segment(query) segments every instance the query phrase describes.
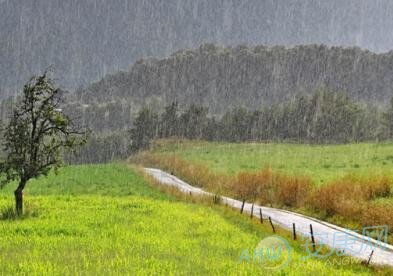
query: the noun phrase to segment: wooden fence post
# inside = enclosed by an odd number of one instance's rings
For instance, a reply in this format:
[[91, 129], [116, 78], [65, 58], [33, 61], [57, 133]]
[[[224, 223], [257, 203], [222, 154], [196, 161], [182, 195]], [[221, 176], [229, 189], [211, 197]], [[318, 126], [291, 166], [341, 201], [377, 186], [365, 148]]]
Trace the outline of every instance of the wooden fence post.
[[253, 216], [254, 203], [252, 203], [251, 212], [250, 217], [252, 220]]
[[245, 200], [243, 200], [240, 212], [242, 215], [244, 207], [245, 203]]
[[269, 217], [269, 221], [271, 225], [273, 231], [275, 234], [275, 229], [270, 216]]
[[317, 251], [316, 250], [316, 248], [314, 236], [312, 224], [310, 224], [310, 231], [312, 244], [313, 248], [313, 252]]
[[368, 259], [367, 264], [368, 265], [369, 265], [372, 257], [374, 253], [374, 251], [373, 249]]
[[213, 199], [213, 203], [215, 204], [219, 204], [221, 200], [221, 199], [220, 195], [216, 194], [214, 194]]
[[259, 209], [260, 215], [260, 221], [263, 225], [263, 218], [262, 213], [262, 209], [261, 208]]
[[296, 240], [297, 239], [296, 234], [296, 232], [295, 223], [291, 224], [293, 225], [293, 239]]

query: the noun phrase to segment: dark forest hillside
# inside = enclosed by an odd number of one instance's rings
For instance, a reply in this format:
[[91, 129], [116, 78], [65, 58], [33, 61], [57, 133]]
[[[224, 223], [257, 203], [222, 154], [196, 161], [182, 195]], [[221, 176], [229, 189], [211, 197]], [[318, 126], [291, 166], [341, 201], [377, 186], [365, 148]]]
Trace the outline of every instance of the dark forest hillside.
[[[241, 136], [240, 140], [293, 140], [301, 142], [341, 142], [360, 141], [390, 138], [391, 127], [384, 113], [391, 104], [393, 81], [393, 52], [378, 54], [356, 48], [331, 47], [322, 45], [310, 45], [287, 48], [280, 46], [271, 47], [261, 46], [251, 47], [241, 46], [224, 48], [209, 44], [205, 44], [196, 49], [179, 51], [166, 58], [160, 59], [142, 59], [136, 62], [130, 71], [109, 75], [85, 89], [79, 89], [74, 93], [66, 93], [65, 110], [74, 117], [81, 120], [81, 124], [89, 126], [93, 131], [89, 149], [83, 152], [83, 156], [94, 161], [126, 156], [132, 139], [128, 131], [135, 126], [135, 121], [140, 111], [147, 106], [157, 118], [169, 104], [176, 102], [182, 117], [182, 132], [176, 135], [192, 139], [236, 140]], [[190, 130], [197, 125], [191, 120], [198, 114], [197, 122], [203, 122], [197, 136], [189, 135]], [[236, 128], [236, 122], [249, 130], [241, 134], [232, 135], [232, 129]], [[10, 102], [3, 102], [0, 115], [4, 118]], [[193, 114], [193, 107], [202, 108], [203, 112]], [[315, 96], [317, 91], [324, 91], [323, 97]], [[157, 132], [150, 137], [162, 137]], [[327, 96], [336, 93], [338, 98]], [[214, 133], [204, 127], [218, 131]], [[244, 133], [254, 133], [244, 137]], [[143, 123], [144, 127], [151, 124]]]
[[[96, 132], [108, 134], [114, 131], [124, 131], [131, 127], [133, 118], [143, 106], [148, 106], [159, 113], [167, 105], [175, 101], [184, 108], [192, 104], [207, 107], [210, 115], [220, 116], [233, 107], [244, 107], [250, 110], [257, 110], [265, 106], [291, 100], [297, 94], [313, 94], [319, 87], [334, 92], [343, 92], [355, 101], [375, 105], [386, 106], [392, 96], [393, 86], [393, 52], [378, 54], [356, 48], [331, 47], [322, 45], [310, 45], [287, 48], [279, 46], [271, 47], [262, 46], [250, 47], [242, 46], [224, 48], [209, 44], [205, 44], [196, 49], [179, 51], [164, 59], [142, 59], [136, 62], [128, 72], [120, 72], [110, 75], [84, 89], [80, 89], [73, 93], [67, 93], [66, 109], [72, 114], [83, 119], [83, 123], [90, 126]], [[0, 108], [3, 119], [5, 114], [4, 108]]]
[[137, 108], [149, 103], [155, 106], [163, 106], [175, 100], [182, 105], [195, 104], [207, 106], [212, 113], [221, 114], [232, 106], [245, 106], [251, 109], [258, 109], [263, 105], [287, 100], [299, 93], [309, 93], [317, 88], [325, 87], [333, 91], [343, 91], [356, 100], [381, 104], [386, 103], [392, 95], [393, 81], [393, 52], [382, 54], [376, 54], [356, 48], [329, 47], [321, 45], [298, 46], [293, 48], [260, 46], [254, 47], [239, 46], [234, 48], [221, 48], [207, 43], [197, 49], [179, 51], [164, 59], [154, 59], [140, 60], [127, 72], [122, 72], [108, 76], [84, 90], [77, 91], [77, 101], [87, 104], [99, 104], [108, 103], [108, 111], [113, 104], [121, 106], [122, 111], [127, 104]]
[[393, 19], [393, 1], [389, 0], [241, 0], [114, 0], [110, 1], [98, 0], [36, 0], [32, 1], [0, 0], [0, 98], [11, 95], [32, 75], [39, 74], [51, 64], [56, 70], [56, 77], [63, 89], [72, 90], [99, 80], [107, 74], [129, 69], [137, 59], [149, 57], [164, 57], [180, 49], [195, 48], [204, 43], [232, 46], [243, 44], [255, 46], [259, 44], [292, 46], [313, 43], [348, 47], [357, 46], [378, 53], [387, 52], [393, 49]]

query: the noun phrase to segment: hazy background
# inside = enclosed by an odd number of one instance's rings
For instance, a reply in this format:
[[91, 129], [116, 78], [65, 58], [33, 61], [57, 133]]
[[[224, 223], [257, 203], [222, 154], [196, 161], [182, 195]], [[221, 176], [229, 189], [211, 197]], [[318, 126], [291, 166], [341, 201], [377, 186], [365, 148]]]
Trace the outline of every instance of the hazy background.
[[65, 88], [72, 90], [98, 80], [106, 74], [129, 69], [136, 60], [146, 56], [162, 57], [182, 48], [195, 48], [206, 42], [227, 46], [242, 44], [293, 45], [310, 43], [346, 46], [357, 46], [376, 52], [387, 52], [393, 48], [393, 0], [325, 0], [317, 1], [309, 0], [237, 0], [113, 0], [109, 1], [99, 0], [36, 0], [32, 1], [12, 0], [0, 0], [0, 97], [13, 94], [33, 74], [37, 74], [50, 65], [54, 65], [58, 82]]

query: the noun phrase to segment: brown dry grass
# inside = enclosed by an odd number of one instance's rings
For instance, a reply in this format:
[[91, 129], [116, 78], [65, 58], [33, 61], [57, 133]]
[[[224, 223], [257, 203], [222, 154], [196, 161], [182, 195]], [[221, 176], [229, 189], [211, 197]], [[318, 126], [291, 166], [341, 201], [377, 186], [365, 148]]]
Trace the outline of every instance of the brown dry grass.
[[302, 205], [313, 187], [311, 179], [300, 176], [290, 176], [273, 172], [270, 168], [266, 168], [254, 173], [248, 172], [243, 172], [239, 173], [235, 176], [231, 176], [213, 173], [206, 165], [191, 163], [177, 157], [165, 155], [157, 155], [146, 152], [142, 152], [135, 156], [131, 161], [151, 167], [157, 167], [173, 174], [195, 186], [202, 187], [218, 194], [226, 194], [242, 200], [256, 201], [262, 204], [266, 204], [293, 207], [298, 207]]
[[390, 232], [391, 233], [393, 233], [393, 205], [383, 204], [372, 203], [368, 203], [363, 209], [362, 215], [361, 216], [360, 221], [363, 226], [376, 226], [387, 225]]
[[247, 173], [248, 172], [243, 172], [238, 174], [230, 183], [229, 186], [231, 190], [232, 195], [237, 198], [243, 200], [250, 201], [254, 202], [261, 192], [261, 188], [265, 183], [259, 179], [257, 174]]
[[346, 217], [358, 217], [358, 216], [365, 204], [364, 203], [377, 198], [386, 197], [390, 195], [391, 184], [389, 179], [385, 176], [357, 177], [352, 175], [348, 175], [318, 188], [311, 195], [308, 202], [309, 202], [311, 206], [318, 210], [323, 211], [329, 216], [337, 214]]
[[291, 207], [301, 207], [305, 202], [310, 192], [312, 192], [314, 186], [310, 178], [301, 176], [291, 176], [279, 174], [275, 177], [274, 181], [277, 192], [277, 201], [283, 205]]
[[270, 168], [266, 168], [254, 173], [246, 172], [238, 173], [230, 185], [231, 190], [235, 197], [248, 200], [255, 201], [261, 204], [266, 205], [266, 204], [279, 206], [298, 207], [302, 205], [307, 197], [309, 192], [312, 190], [312, 182], [308, 177], [290, 176], [273, 172]]
[[393, 229], [393, 206], [385, 204], [378, 204], [374, 202], [375, 199], [389, 197], [391, 193], [391, 181], [385, 176], [358, 177], [351, 175], [334, 181], [315, 190], [310, 196], [307, 203], [315, 210], [324, 212], [325, 216], [329, 217], [338, 215], [349, 220], [354, 221], [364, 226], [371, 226], [388, 225], [390, 229]]
[[207, 166], [200, 164], [196, 164], [188, 162], [180, 158], [173, 156], [164, 156], [156, 155], [146, 152], [142, 152], [132, 158], [130, 161], [149, 167], [154, 167], [162, 169], [185, 180], [190, 184], [197, 187], [202, 187], [214, 193], [221, 194], [228, 190], [228, 186], [230, 182], [230, 178], [229, 176], [213, 173]]
[[392, 183], [387, 176], [377, 176], [361, 177], [349, 175], [316, 188], [309, 177], [287, 175], [275, 172], [269, 167], [256, 172], [241, 172], [234, 176], [213, 173], [207, 166], [188, 162], [175, 156], [153, 154], [145, 152], [133, 157], [132, 161], [146, 166], [159, 168], [171, 173], [186, 181], [192, 185], [202, 187], [216, 194], [222, 195], [224, 194], [242, 200], [278, 207], [301, 208], [313, 213], [317, 212], [323, 218], [339, 216], [362, 225], [389, 225], [393, 230], [393, 206], [373, 203], [375, 199], [391, 196]]

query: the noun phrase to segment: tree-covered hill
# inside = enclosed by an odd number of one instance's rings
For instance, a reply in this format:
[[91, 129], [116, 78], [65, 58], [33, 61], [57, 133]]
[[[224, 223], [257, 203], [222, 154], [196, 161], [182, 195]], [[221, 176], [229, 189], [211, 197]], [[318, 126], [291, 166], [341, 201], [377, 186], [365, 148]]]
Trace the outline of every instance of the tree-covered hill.
[[[272, 47], [260, 46], [253, 47], [241, 46], [224, 48], [209, 44], [205, 44], [196, 49], [179, 51], [166, 58], [160, 59], [142, 59], [135, 63], [131, 70], [109, 75], [85, 89], [80, 89], [73, 93], [65, 93], [66, 101], [64, 108], [71, 116], [82, 120], [81, 124], [89, 126], [93, 130], [92, 139], [83, 155], [91, 162], [111, 160], [117, 156], [126, 157], [131, 143], [129, 130], [135, 126], [134, 121], [141, 109], [146, 106], [156, 114], [163, 114], [164, 108], [174, 102], [178, 104], [180, 114], [188, 114], [191, 105], [203, 108], [204, 119], [199, 121], [210, 127], [219, 122], [220, 126], [213, 127], [217, 133], [213, 135], [211, 131], [205, 131], [197, 137], [188, 135], [190, 128], [198, 126], [183, 119], [183, 132], [175, 134], [189, 138], [203, 138], [217, 140], [237, 140], [227, 128], [235, 130], [236, 122], [248, 126], [253, 135], [241, 138], [240, 140], [293, 139], [297, 141], [328, 142], [363, 141], [391, 137], [390, 102], [393, 83], [393, 52], [378, 54], [356, 48], [331, 47], [322, 45], [307, 45], [288, 48], [279, 46]], [[346, 105], [329, 97], [314, 97], [319, 90], [344, 96]], [[3, 119], [12, 102], [3, 102], [0, 108], [0, 113]], [[247, 115], [238, 122], [236, 110], [247, 110]], [[352, 129], [345, 136], [340, 129]], [[335, 111], [344, 108], [340, 116]], [[163, 136], [157, 132], [152, 137]], [[251, 124], [244, 122], [249, 119]]]
[[344, 91], [351, 97], [358, 100], [376, 103], [385, 103], [392, 96], [393, 78], [393, 52], [378, 54], [356, 48], [344, 48], [319, 45], [296, 46], [291, 48], [258, 46], [254, 47], [239, 46], [232, 48], [222, 48], [207, 43], [196, 49], [179, 51], [164, 59], [150, 59], [137, 61], [130, 71], [107, 76], [100, 81], [93, 84], [86, 89], [77, 91], [77, 100], [86, 104], [98, 104], [108, 103], [108, 110], [113, 103], [123, 106], [127, 103], [137, 107], [147, 103], [163, 106], [175, 100], [182, 104], [196, 104], [208, 106], [211, 112], [221, 114], [231, 106], [243, 105], [252, 109], [260, 108], [264, 104], [268, 104], [288, 99], [300, 92], [310, 93], [317, 88], [325, 87], [333, 91]]
[[170, 0], [160, 1], [138, 0], [115, 0], [111, 1], [97, 0], [38, 0], [30, 1], [0, 0], [0, 98], [11, 95], [34, 74], [39, 74], [48, 66], [53, 65], [57, 72], [56, 77], [64, 89], [73, 90], [81, 85], [85, 86], [109, 73], [114, 73], [120, 70], [128, 70], [137, 59], [148, 57], [163, 57], [177, 50], [197, 47], [203, 43], [212, 43], [222, 45], [237, 45], [243, 43], [249, 45], [297, 45], [313, 43], [340, 46], [356, 46], [379, 53], [392, 50], [393, 41], [392, 28], [393, 1], [389, 0], [291, 0]]

